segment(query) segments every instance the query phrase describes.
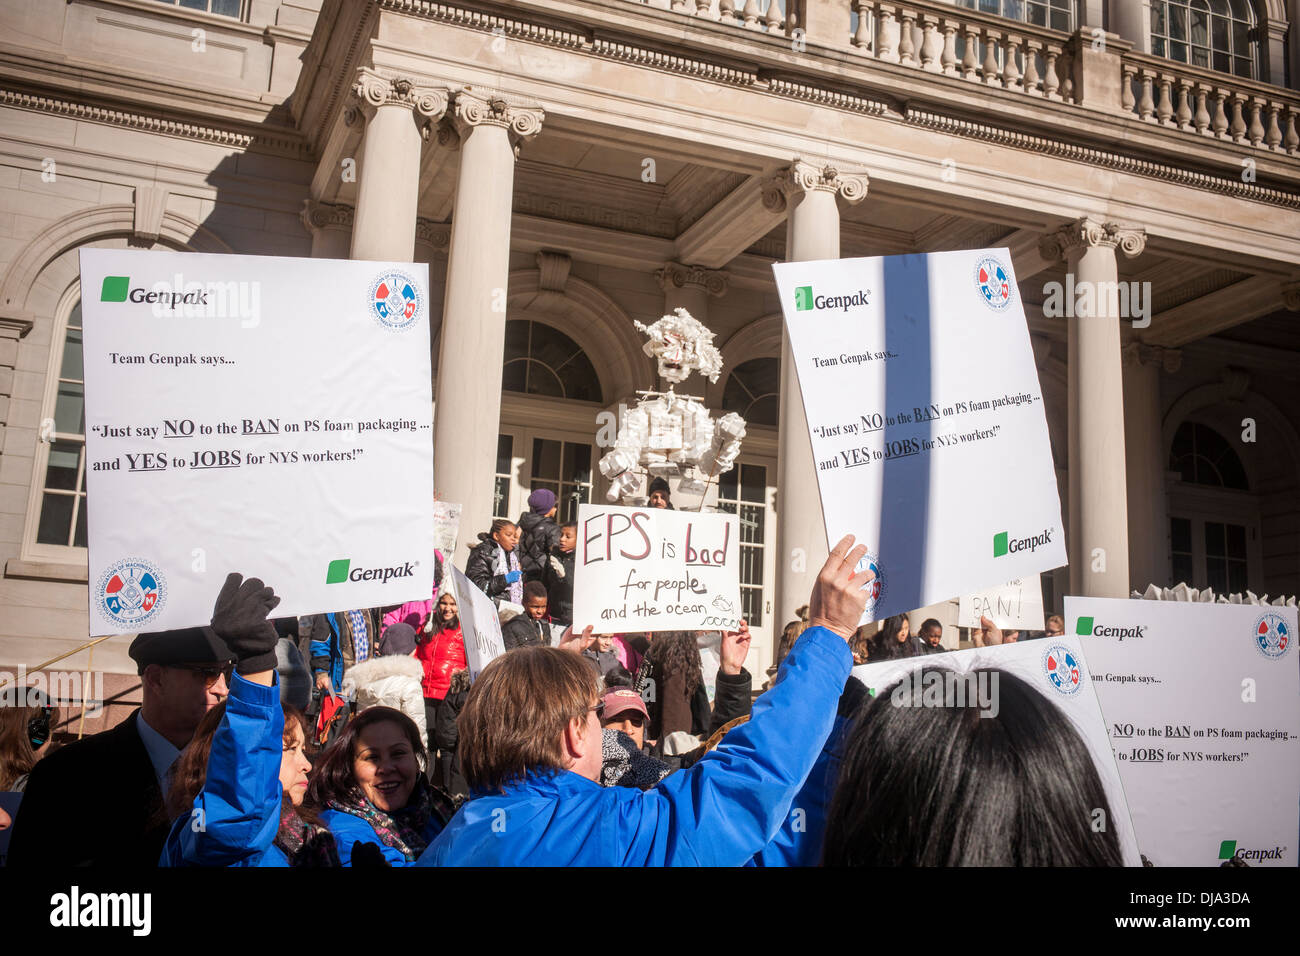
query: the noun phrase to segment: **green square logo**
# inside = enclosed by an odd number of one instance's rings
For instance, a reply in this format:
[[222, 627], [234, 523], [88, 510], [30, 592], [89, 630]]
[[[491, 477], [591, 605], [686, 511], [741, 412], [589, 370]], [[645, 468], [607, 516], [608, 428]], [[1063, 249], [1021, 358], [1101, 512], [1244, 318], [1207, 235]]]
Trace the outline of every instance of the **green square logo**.
[[106, 276], [103, 280], [101, 292], [101, 302], [122, 302], [127, 301], [130, 281], [128, 276]]
[[1077, 622], [1076, 631], [1076, 635], [1081, 636], [1089, 636], [1092, 634], [1094, 625], [1094, 617], [1089, 616], [1085, 617], [1080, 617]]
[[1221, 842], [1219, 854], [1219, 859], [1224, 860], [1232, 859], [1235, 855], [1236, 849], [1236, 840], [1225, 840]]
[[814, 308], [814, 297], [811, 285], [796, 288], [796, 307], [798, 311], [810, 310]]
[[1007, 554], [1009, 549], [1008, 532], [1002, 532], [995, 535], [993, 541], [995, 558]]
[[326, 583], [329, 584], [340, 583], [347, 580], [350, 568], [350, 559], [344, 558], [331, 561], [328, 567]]

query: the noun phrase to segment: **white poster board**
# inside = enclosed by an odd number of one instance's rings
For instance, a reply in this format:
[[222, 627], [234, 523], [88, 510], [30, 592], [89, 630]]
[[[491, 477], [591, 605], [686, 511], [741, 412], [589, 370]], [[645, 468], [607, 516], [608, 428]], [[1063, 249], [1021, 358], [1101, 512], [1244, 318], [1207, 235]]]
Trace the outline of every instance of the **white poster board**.
[[496, 608], [490, 599], [459, 570], [451, 566], [454, 585], [471, 682], [476, 679], [486, 665], [506, 651]]
[[460, 504], [436, 501], [433, 504], [434, 536], [434, 547], [440, 554], [444, 563], [443, 577], [438, 583], [439, 588], [438, 597], [452, 589], [451, 576], [446, 569], [454, 563], [462, 508]]
[[575, 632], [591, 624], [599, 634], [631, 631], [737, 629], [741, 614], [739, 574], [739, 528], [737, 515], [584, 504], [579, 506], [575, 565], [573, 622]]
[[432, 591], [432, 418], [426, 265], [82, 248], [81, 265], [89, 564], [90, 635], [129, 633], [206, 624], [227, 572], [261, 577], [282, 597], [277, 617], [425, 600]]
[[773, 265], [809, 428], [829, 544], [851, 533], [870, 550], [864, 562], [878, 572], [863, 622], [945, 601], [959, 594], [1061, 566], [1067, 562], [1057, 486], [1042, 398], [1026, 321], [1006, 248], [920, 255], [781, 263]]
[[1045, 620], [1041, 582], [1037, 574], [1029, 577], [1015, 580], [1000, 586], [960, 595], [957, 626], [979, 628], [981, 615], [986, 616], [1002, 629], [1016, 629], [1045, 630]]
[[969, 676], [974, 685], [965, 699], [994, 718], [1000, 707], [998, 687], [987, 677], [981, 685], [976, 669], [993, 668], [1010, 673], [1028, 683], [1069, 720], [1087, 748], [1104, 790], [1111, 813], [1105, 825], [1114, 829], [1125, 866], [1142, 865], [1134, 828], [1096, 693], [1077, 638], [1068, 636], [1058, 639], [998, 645], [854, 666], [851, 673], [875, 695], [886, 691], [901, 680], [912, 680], [912, 673], [922, 668], [938, 668]]
[[1296, 866], [1300, 809], [1300, 682], [1293, 643], [1297, 630], [1297, 610], [1287, 607], [1065, 597], [1066, 633], [1079, 634], [1092, 670], [1143, 853], [1157, 866], [1215, 866], [1234, 856], [1252, 866]]

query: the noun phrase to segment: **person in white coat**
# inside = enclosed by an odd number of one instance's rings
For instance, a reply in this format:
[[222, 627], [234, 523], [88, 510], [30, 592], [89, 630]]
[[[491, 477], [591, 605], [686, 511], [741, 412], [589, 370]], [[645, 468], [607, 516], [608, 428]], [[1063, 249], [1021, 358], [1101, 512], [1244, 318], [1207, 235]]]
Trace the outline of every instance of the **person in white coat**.
[[380, 638], [378, 656], [357, 664], [346, 671], [341, 688], [344, 695], [355, 699], [357, 712], [373, 706], [387, 706], [401, 711], [415, 721], [423, 738], [427, 736], [422, 680], [424, 676], [423, 664], [414, 657], [416, 646], [415, 632], [409, 624], [397, 623], [389, 626]]

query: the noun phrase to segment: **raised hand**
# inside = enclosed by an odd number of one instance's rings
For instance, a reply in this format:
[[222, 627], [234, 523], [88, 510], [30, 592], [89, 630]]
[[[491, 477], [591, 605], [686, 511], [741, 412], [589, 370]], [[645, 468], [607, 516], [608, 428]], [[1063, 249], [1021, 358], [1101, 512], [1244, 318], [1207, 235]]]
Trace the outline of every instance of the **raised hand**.
[[751, 643], [751, 634], [747, 621], [741, 620], [738, 631], [733, 632], [723, 631], [720, 651], [720, 672], [732, 676], [740, 674]]
[[571, 624], [563, 633], [559, 645], [560, 649], [581, 653], [590, 647], [595, 642], [594, 625], [589, 625], [584, 628], [580, 635], [575, 635]]
[[987, 616], [981, 615], [980, 622], [980, 628], [971, 630], [972, 642], [978, 647], [999, 645], [1004, 642], [1003, 631]]
[[867, 601], [867, 592], [862, 589], [876, 576], [870, 569], [855, 574], [855, 568], [868, 551], [865, 545], [854, 546], [854, 536], [848, 534], [835, 545], [818, 575], [809, 603], [810, 625], [827, 628], [847, 640], [851, 638], [857, 629]]
[[215, 602], [211, 625], [237, 658], [237, 670], [241, 675], [271, 670], [276, 667], [275, 649], [278, 638], [274, 625], [266, 618], [280, 602], [280, 598], [258, 578], [245, 579], [238, 572], [230, 572]]

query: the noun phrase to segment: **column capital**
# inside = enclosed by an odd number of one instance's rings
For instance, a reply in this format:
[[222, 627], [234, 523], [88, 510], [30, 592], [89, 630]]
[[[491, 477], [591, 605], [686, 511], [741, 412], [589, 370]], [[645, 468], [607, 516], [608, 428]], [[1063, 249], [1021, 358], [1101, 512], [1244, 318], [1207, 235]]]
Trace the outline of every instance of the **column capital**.
[[675, 262], [670, 262], [656, 272], [655, 276], [663, 290], [667, 292], [673, 289], [682, 289], [689, 285], [701, 288], [711, 296], [720, 297], [727, 291], [729, 280], [728, 274], [720, 270], [712, 270], [701, 266], [687, 265]]
[[791, 193], [821, 191], [840, 196], [848, 203], [855, 204], [865, 198], [870, 183], [866, 172], [843, 172], [833, 165], [819, 165], [797, 158], [790, 165], [762, 182], [762, 200], [765, 207], [774, 212], [783, 212], [787, 209]]
[[1181, 368], [1183, 354], [1181, 349], [1148, 345], [1137, 341], [1126, 344], [1122, 349], [1122, 360], [1125, 367], [1153, 366], [1171, 375]]
[[1300, 278], [1283, 282], [1281, 286], [1282, 298], [1285, 308], [1290, 311], [1300, 311]]
[[448, 250], [450, 245], [450, 225], [423, 217], [416, 217], [416, 242], [428, 245], [437, 251], [444, 252]]
[[351, 229], [355, 215], [353, 207], [348, 205], [328, 203], [308, 198], [304, 201], [300, 216], [302, 222], [309, 232], [315, 233], [317, 229], [330, 228]]
[[430, 127], [446, 113], [449, 101], [450, 92], [447, 88], [419, 85], [408, 77], [390, 77], [367, 67], [358, 68], [352, 87], [353, 99], [351, 105], [360, 110], [369, 120], [380, 106], [395, 105], [411, 109], [415, 121], [427, 139]]
[[[510, 136], [511, 145], [517, 157], [521, 145], [539, 133], [545, 119], [544, 109], [534, 101], [484, 88], [466, 86], [452, 94], [452, 105], [448, 118], [459, 136], [464, 138], [477, 126], [492, 125], [506, 129]], [[440, 143], [444, 136], [440, 132]]]
[[1098, 247], [1118, 248], [1127, 258], [1133, 258], [1141, 254], [1145, 247], [1146, 234], [1144, 229], [1123, 226], [1113, 222], [1106, 222], [1090, 217], [1083, 217], [1041, 238], [1039, 242], [1039, 253], [1045, 260], [1054, 261], [1066, 260], [1071, 253]]

